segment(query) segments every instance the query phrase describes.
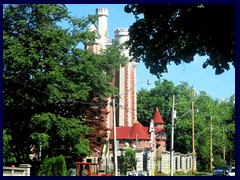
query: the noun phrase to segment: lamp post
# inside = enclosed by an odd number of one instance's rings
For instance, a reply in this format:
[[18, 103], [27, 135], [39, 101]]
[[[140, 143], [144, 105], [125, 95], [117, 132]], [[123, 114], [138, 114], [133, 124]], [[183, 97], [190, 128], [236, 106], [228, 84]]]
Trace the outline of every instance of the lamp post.
[[226, 157], [225, 156], [226, 151], [225, 147], [226, 149], [225, 138], [225, 132], [227, 132], [227, 129], [223, 129], [226, 127], [224, 125], [222, 130], [223, 132], [222, 137], [223, 135], [223, 159], [225, 164], [226, 162]]
[[195, 136], [194, 131], [194, 92], [193, 90], [192, 103], [192, 174], [195, 175], [195, 143], [194, 134]]
[[116, 115], [115, 110], [116, 112], [115, 105], [116, 105], [115, 102], [115, 97], [113, 97], [113, 123], [114, 131], [113, 129], [114, 133], [114, 162], [115, 176], [119, 175], [118, 174], [118, 170], [117, 155], [117, 148], [116, 133], [116, 118], [115, 113]]
[[149, 80], [144, 80], [146, 81], [141, 81], [135, 84], [131, 87], [125, 92], [124, 93], [119, 95], [119, 97], [122, 95], [124, 95], [134, 88], [135, 86], [141, 83], [147, 82], [147, 85], [151, 85], [151, 81]]
[[170, 158], [170, 176], [173, 176], [173, 163], [174, 147], [174, 119], [176, 115], [175, 113], [174, 106], [174, 102], [175, 96], [173, 95], [172, 110], [172, 119], [171, 134], [171, 143]]
[[117, 153], [117, 140], [116, 125], [116, 110], [119, 106], [119, 102], [117, 106], [116, 105], [115, 97], [120, 97], [120, 96], [125, 94], [126, 93], [127, 93], [132, 89], [138, 84], [145, 82], [147, 82], [147, 85], [150, 85], [151, 84], [150, 80], [146, 80], [148, 81], [141, 81], [135, 84], [129, 89], [128, 88], [127, 92], [124, 93], [117, 96], [113, 96], [112, 98], [113, 102], [113, 127], [114, 135], [113, 133], [114, 139], [114, 144], [113, 142], [114, 146], [114, 168], [115, 176], [118, 176], [118, 168]]
[[212, 163], [213, 159], [212, 152], [212, 114], [210, 117], [210, 172], [212, 172]]

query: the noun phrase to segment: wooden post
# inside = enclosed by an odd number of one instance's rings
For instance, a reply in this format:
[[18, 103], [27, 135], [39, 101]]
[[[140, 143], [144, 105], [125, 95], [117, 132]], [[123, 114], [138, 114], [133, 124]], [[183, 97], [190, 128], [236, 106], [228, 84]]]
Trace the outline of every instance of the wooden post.
[[210, 171], [211, 173], [213, 168], [212, 167], [213, 156], [212, 155], [212, 114], [210, 117]]
[[194, 134], [195, 136], [194, 129], [194, 91], [193, 89], [192, 100], [192, 174], [195, 175], [195, 168], [196, 170], [195, 165], [195, 143]]

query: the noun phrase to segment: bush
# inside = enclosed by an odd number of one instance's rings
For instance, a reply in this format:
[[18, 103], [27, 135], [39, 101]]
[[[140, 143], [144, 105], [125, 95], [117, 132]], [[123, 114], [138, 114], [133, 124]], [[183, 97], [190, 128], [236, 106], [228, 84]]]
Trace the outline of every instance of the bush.
[[3, 158], [4, 166], [9, 166], [16, 163], [16, 157], [15, 159], [14, 155], [12, 151], [12, 148], [10, 144], [11, 144], [12, 138], [9, 132], [8, 132], [9, 130], [8, 129], [4, 129], [3, 132]]
[[136, 156], [135, 153], [134, 149], [130, 148], [126, 148], [124, 152], [121, 156], [120, 159], [119, 159], [122, 164], [121, 165], [121, 170], [123, 171], [120, 171], [125, 173], [126, 169], [130, 168], [131, 170], [133, 166], [136, 166], [135, 157]]
[[47, 156], [44, 160], [40, 168], [40, 170], [38, 174], [38, 176], [67, 176], [67, 171], [65, 159], [63, 155], [61, 155], [57, 157], [48, 158]]

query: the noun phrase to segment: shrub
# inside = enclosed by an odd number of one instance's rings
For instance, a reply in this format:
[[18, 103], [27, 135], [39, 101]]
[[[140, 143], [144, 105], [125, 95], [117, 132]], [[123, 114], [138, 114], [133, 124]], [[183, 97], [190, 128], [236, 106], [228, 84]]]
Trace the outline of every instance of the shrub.
[[48, 158], [47, 156], [44, 160], [40, 168], [40, 170], [38, 174], [38, 176], [67, 176], [67, 171], [65, 159], [63, 155], [61, 155], [57, 157]]

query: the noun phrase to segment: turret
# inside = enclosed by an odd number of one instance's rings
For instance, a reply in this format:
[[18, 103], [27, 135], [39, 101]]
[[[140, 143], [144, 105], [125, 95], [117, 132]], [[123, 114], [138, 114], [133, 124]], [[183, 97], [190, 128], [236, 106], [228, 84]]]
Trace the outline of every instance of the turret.
[[[129, 33], [128, 28], [118, 28], [114, 30], [115, 40], [119, 42], [121, 44], [122, 44], [129, 40]], [[126, 48], [123, 52], [123, 54], [127, 57], [129, 57], [129, 50], [127, 49]]]
[[97, 25], [99, 36], [100, 34], [100, 42], [101, 40], [100, 44], [103, 44], [101, 45], [105, 44], [105, 40], [108, 35], [108, 9], [104, 8], [98, 8], [96, 9], [96, 13], [98, 16], [98, 25]]
[[118, 28], [114, 30], [115, 39], [119, 41], [120, 45], [121, 44], [128, 40], [129, 38], [129, 33], [128, 28]]

